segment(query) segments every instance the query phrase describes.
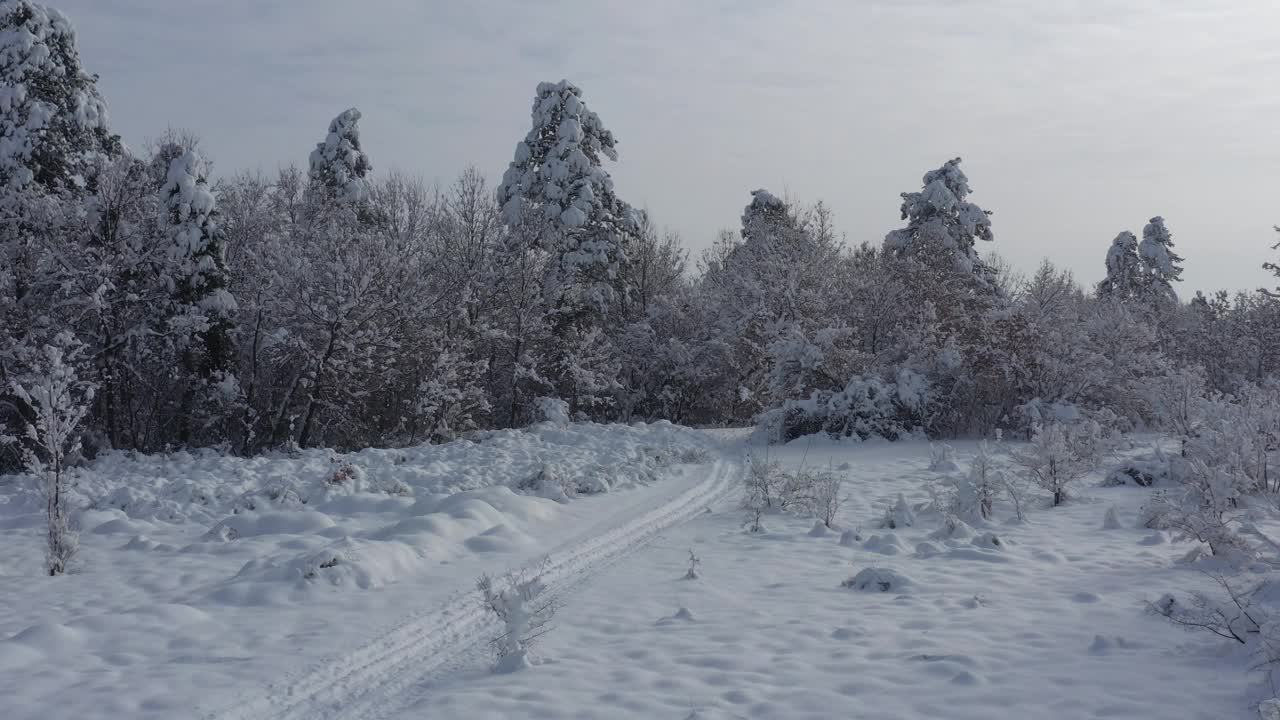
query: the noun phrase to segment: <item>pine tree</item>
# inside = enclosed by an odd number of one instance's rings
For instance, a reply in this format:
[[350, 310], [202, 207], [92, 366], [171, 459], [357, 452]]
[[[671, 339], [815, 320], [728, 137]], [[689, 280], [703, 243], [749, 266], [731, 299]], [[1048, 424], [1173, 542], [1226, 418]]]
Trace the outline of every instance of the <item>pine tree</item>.
[[107, 106], [96, 89], [96, 78], [82, 70], [72, 25], [63, 14], [28, 0], [1, 0], [0, 5], [0, 140], [0, 186], [6, 191], [20, 191], [33, 183], [49, 192], [61, 189], [89, 189], [98, 163], [103, 156], [117, 155], [121, 150], [119, 138], [109, 132]]
[[907, 227], [887, 233], [884, 243], [885, 248], [898, 254], [947, 253], [952, 257], [957, 268], [991, 280], [994, 273], [981, 258], [975, 246], [975, 240], [993, 241], [990, 218], [991, 213], [966, 200], [970, 191], [966, 175], [959, 169], [960, 157], [946, 162], [943, 166], [924, 175], [922, 192], [902, 193], [901, 217], [909, 222]]
[[1097, 290], [1099, 296], [1129, 301], [1142, 295], [1146, 278], [1144, 265], [1138, 253], [1138, 240], [1132, 233], [1124, 230], [1113, 240], [1106, 257], [1106, 266], [1107, 274], [1104, 280], [1099, 283]]
[[[1267, 262], [1263, 264], [1263, 268], [1270, 271], [1278, 277], [1280, 277], [1280, 264], [1272, 262]], [[1263, 291], [1272, 297], [1280, 297], [1280, 288], [1274, 291]], [[1280, 241], [1278, 241], [1270, 247], [1274, 250], [1280, 249]], [[1280, 233], [1280, 226], [1274, 226], [1275, 232]]]
[[162, 147], [156, 159], [159, 164], [167, 163], [165, 182], [160, 191], [168, 214], [174, 307], [168, 322], [186, 374], [182, 405], [179, 412], [179, 441], [185, 445], [191, 441], [191, 421], [197, 412], [196, 403], [201, 401], [218, 403], [239, 392], [234, 376], [233, 317], [238, 305], [229, 291], [223, 232], [219, 224], [216, 199], [207, 182], [203, 161], [195, 151], [176, 145]]
[[518, 146], [496, 194], [506, 223], [523, 234], [528, 242], [546, 248], [554, 258], [546, 278], [547, 292], [557, 314], [573, 316], [588, 313], [605, 317], [618, 299], [615, 279], [625, 259], [623, 235], [637, 231], [637, 219], [632, 209], [615, 195], [612, 179], [603, 166], [603, 159], [617, 160], [616, 139], [583, 100], [581, 89], [565, 80], [539, 83], [532, 109], [532, 128]]
[[326, 139], [318, 144], [310, 156], [309, 180], [312, 189], [321, 189], [345, 202], [359, 202], [367, 198], [369, 190], [367, 178], [373, 168], [361, 145], [358, 123], [362, 116], [358, 109], [351, 108], [342, 112], [331, 121]]
[[1144, 227], [1142, 240], [1138, 248], [1138, 254], [1142, 261], [1145, 272], [1145, 280], [1146, 294], [1153, 299], [1159, 300], [1176, 301], [1177, 297], [1171, 283], [1181, 280], [1182, 269], [1179, 264], [1183, 259], [1172, 250], [1174, 243], [1162, 217], [1156, 216]]

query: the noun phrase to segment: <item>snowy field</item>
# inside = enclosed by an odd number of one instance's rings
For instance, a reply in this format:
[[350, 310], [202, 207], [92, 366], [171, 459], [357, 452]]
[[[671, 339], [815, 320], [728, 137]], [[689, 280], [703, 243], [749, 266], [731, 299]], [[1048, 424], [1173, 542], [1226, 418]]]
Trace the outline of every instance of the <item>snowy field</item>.
[[[1248, 658], [1204, 635], [1185, 633], [1145, 611], [1146, 601], [1209, 581], [1175, 560], [1188, 550], [1161, 533], [1134, 527], [1149, 489], [1096, 487], [1101, 475], [1086, 479], [1076, 500], [1052, 511], [1036, 501], [1021, 524], [1003, 499], [990, 526], [944, 531], [940, 517], [923, 509], [933, 479], [928, 444], [800, 442], [769, 450], [772, 461], [833, 468], [844, 478], [840, 533], [816, 528], [812, 519], [769, 514], [763, 533], [747, 533], [739, 507], [747, 434], [693, 431], [660, 425], [539, 427], [530, 432], [493, 432], [471, 442], [335, 456], [323, 451], [245, 459], [212, 455], [101, 459], [78, 481], [83, 546], [75, 572], [60, 578], [41, 577], [41, 503], [13, 477], [0, 480], [0, 683], [5, 718], [838, 718], [1254, 718]], [[534, 563], [546, 556], [548, 584], [559, 605], [552, 629], [535, 645], [536, 666], [513, 674], [493, 675], [489, 640], [497, 631], [480, 609], [473, 587], [477, 575]], [[917, 509], [912, 526], [876, 527], [899, 495]], [[848, 588], [841, 581], [866, 568], [879, 568], [891, 587]], [[337, 485], [329, 480], [345, 461], [359, 470]], [[1104, 512], [1115, 505], [1122, 527], [1103, 530]], [[699, 558], [698, 579], [685, 579], [690, 549]], [[570, 502], [558, 494], [563, 486], [582, 491]], [[961, 468], [974, 446], [958, 444]]]
[[[336, 486], [328, 482], [339, 464], [325, 451], [244, 459], [213, 455], [101, 459], [81, 478], [77, 491], [82, 533], [78, 566], [64, 578], [41, 577], [43, 502], [15, 478], [0, 478], [0, 638], [0, 692], [4, 718], [170, 718], [199, 716], [328, 657], [340, 655], [464, 597], [468, 608], [476, 575], [530, 562], [560, 547], [576, 547], [701, 483], [713, 466], [681, 464], [678, 452], [717, 445], [716, 440], [662, 423], [649, 426], [582, 426], [484, 434], [473, 442], [386, 451], [370, 450], [344, 456], [363, 476]], [[511, 487], [538, 476], [562, 477], [602, 493], [557, 503], [558, 482], [514, 493]]]

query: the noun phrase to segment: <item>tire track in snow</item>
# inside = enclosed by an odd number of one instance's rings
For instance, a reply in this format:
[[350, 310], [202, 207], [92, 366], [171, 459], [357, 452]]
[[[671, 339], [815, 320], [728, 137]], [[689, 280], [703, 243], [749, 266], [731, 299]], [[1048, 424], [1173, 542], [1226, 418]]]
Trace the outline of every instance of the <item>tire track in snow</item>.
[[[440, 607], [422, 613], [391, 629], [353, 652], [325, 662], [284, 683], [270, 685], [259, 694], [229, 708], [205, 715], [206, 720], [318, 720], [353, 717], [366, 718], [383, 717], [413, 702], [410, 691], [420, 687], [461, 656], [488, 640], [497, 625], [482, 608], [471, 590], [455, 594]], [[612, 519], [602, 522], [585, 535], [550, 552], [544, 576], [550, 593], [560, 593], [589, 580], [593, 576], [641, 547], [666, 530], [689, 520], [732, 492], [740, 469], [739, 463], [723, 459], [713, 465], [708, 477], [670, 500], [622, 524], [605, 528]]]

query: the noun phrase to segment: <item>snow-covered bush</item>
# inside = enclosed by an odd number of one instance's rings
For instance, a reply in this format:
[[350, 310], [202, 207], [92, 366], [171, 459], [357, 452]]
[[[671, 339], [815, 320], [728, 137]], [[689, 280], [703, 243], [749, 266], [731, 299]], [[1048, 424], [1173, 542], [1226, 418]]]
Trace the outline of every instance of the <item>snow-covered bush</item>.
[[544, 464], [535, 474], [521, 481], [515, 486], [517, 490], [564, 503], [577, 496], [578, 492], [578, 484], [572, 475], [551, 464]]
[[831, 469], [818, 474], [814, 481], [811, 511], [813, 515], [821, 521], [826, 528], [835, 529], [835, 521], [840, 509], [841, 503], [840, 493], [842, 485], [842, 478]]
[[894, 504], [886, 508], [885, 512], [880, 521], [879, 527], [886, 529], [897, 529], [914, 526], [915, 522], [915, 514], [903, 495], [899, 494]]
[[689, 553], [689, 565], [686, 573], [683, 579], [690, 580], [700, 579], [700, 574], [699, 569], [701, 565], [701, 559], [690, 548]]
[[713, 452], [705, 448], [694, 446], [688, 446], [680, 449], [676, 454], [677, 461], [681, 464], [704, 464], [712, 462], [714, 458]]
[[1167, 484], [1170, 480], [1170, 459], [1157, 447], [1150, 456], [1134, 458], [1127, 458], [1107, 473], [1103, 486], [1116, 486], [1130, 484], [1144, 487], [1148, 487]]
[[1244, 495], [1241, 490], [1240, 478], [1221, 464], [1211, 464], [1199, 458], [1187, 460], [1181, 473], [1181, 484], [1176, 488], [1157, 492], [1151, 501], [1149, 526], [1168, 528], [1178, 532], [1176, 539], [1196, 541], [1207, 544], [1212, 555], [1237, 564], [1255, 555], [1253, 547], [1239, 532], [1245, 520], [1243, 512], [1239, 509]]
[[745, 485], [742, 506], [747, 513], [747, 527], [752, 532], [759, 532], [763, 531], [762, 520], [763, 515], [780, 506], [781, 485], [784, 480], [780, 464], [766, 459], [752, 457], [749, 461], [744, 478]]
[[1105, 511], [1102, 529], [1107, 530], [1113, 530], [1122, 529], [1123, 526], [1119, 519], [1117, 507], [1111, 506]]
[[971, 461], [968, 473], [963, 476], [953, 475], [942, 477], [934, 489], [934, 507], [945, 515], [954, 516], [970, 524], [991, 519], [995, 500], [1005, 486], [1004, 474], [997, 468], [985, 442], [982, 442]]
[[866, 567], [842, 582], [840, 586], [863, 592], [900, 592], [910, 588], [912, 582], [903, 575], [894, 570], [888, 568]]
[[887, 382], [874, 375], [860, 375], [852, 378], [841, 391], [814, 390], [807, 399], [785, 401], [780, 407], [763, 413], [760, 418], [760, 427], [772, 442], [785, 442], [808, 434], [823, 433], [835, 438], [845, 438], [898, 440], [918, 430], [919, 410], [912, 405], [918, 400], [915, 386], [901, 386], [894, 382]]
[[929, 470], [935, 472], [952, 472], [958, 470], [959, 467], [955, 460], [955, 452], [953, 447], [945, 443], [934, 444], [930, 444], [930, 459]]
[[833, 527], [841, 502], [839, 494], [842, 480], [833, 470], [822, 471], [801, 467], [793, 471], [785, 471], [778, 463], [753, 457], [747, 468], [742, 506], [748, 513], [747, 525], [752, 532], [760, 532], [762, 516], [771, 512], [791, 513], [815, 517], [828, 527]]
[[1169, 593], [1147, 606], [1150, 611], [1190, 630], [1202, 630], [1243, 645], [1255, 644], [1261, 656], [1261, 667], [1269, 666], [1280, 660], [1280, 644], [1280, 626], [1275, 625], [1280, 616], [1276, 614], [1277, 586], [1273, 578], [1252, 582], [1239, 582], [1220, 574], [1210, 574], [1222, 591], [1220, 596], [1212, 596], [1202, 592], [1191, 593], [1183, 600]]
[[504, 624], [503, 632], [492, 641], [498, 657], [494, 672], [503, 673], [513, 672], [531, 666], [530, 649], [535, 640], [550, 629], [549, 624], [554, 616], [557, 605], [554, 597], [548, 594], [543, 575], [546, 563], [535, 568], [509, 572], [498, 579], [486, 574], [480, 577], [476, 585], [484, 608]]
[[560, 425], [568, 425], [571, 421], [568, 402], [555, 397], [540, 397], [535, 400], [535, 406], [542, 421]]
[[333, 469], [326, 481], [328, 485], [343, 486], [354, 486], [359, 480], [363, 474], [354, 464], [333, 458], [331, 461]]
[[69, 498], [71, 461], [79, 451], [82, 425], [94, 396], [95, 385], [78, 377], [76, 365], [84, 359], [85, 345], [68, 333], [61, 333], [37, 351], [26, 353], [28, 370], [11, 382], [10, 389], [17, 401], [25, 404], [30, 417], [20, 438], [22, 457], [27, 468], [39, 481], [46, 503], [46, 569], [50, 576], [63, 575], [78, 546], [78, 539], [71, 525]]
[[1185, 448], [1186, 441], [1195, 435], [1205, 412], [1206, 390], [1204, 372], [1198, 368], [1178, 368], [1150, 379], [1146, 386], [1147, 401], [1151, 412], [1161, 425], [1181, 439]]

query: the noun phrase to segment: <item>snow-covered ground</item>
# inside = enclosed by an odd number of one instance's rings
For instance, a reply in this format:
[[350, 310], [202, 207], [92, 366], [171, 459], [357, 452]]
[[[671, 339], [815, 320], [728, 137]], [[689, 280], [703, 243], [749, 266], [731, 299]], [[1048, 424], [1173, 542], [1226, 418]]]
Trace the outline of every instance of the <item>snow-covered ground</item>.
[[[245, 459], [208, 454], [128, 459], [123, 455], [103, 457], [83, 474], [76, 490], [82, 533], [78, 565], [64, 578], [41, 576], [42, 501], [17, 478], [0, 478], [0, 680], [1, 718], [172, 718], [197, 716], [235, 704], [272, 681], [282, 681], [389, 634], [464, 597], [467, 603], [477, 575], [526, 564], [562, 547], [577, 547], [704, 482], [719, 452], [717, 439], [659, 422], [649, 426], [544, 426], [529, 432], [488, 432], [471, 441], [398, 450], [368, 450], [339, 457], [325, 451]], [[608, 493], [585, 495], [565, 504], [546, 498], [561, 493], [557, 479]], [[357, 467], [356, 476], [339, 485], [327, 482], [342, 461]]]
[[[1187, 549], [1134, 524], [1149, 489], [1096, 487], [1100, 474], [1084, 480], [1077, 499], [1056, 510], [1037, 505], [1020, 525], [1001, 501], [992, 525], [943, 537], [939, 517], [919, 512], [914, 526], [881, 530], [876, 522], [901, 493], [912, 505], [929, 500], [928, 444], [848, 444], [802, 441], [770, 450], [771, 460], [833, 468], [846, 479], [840, 525], [860, 535], [816, 531], [812, 519], [769, 515], [764, 533], [746, 533], [737, 504], [746, 433], [696, 432], [661, 424], [646, 426], [577, 426], [491, 434], [476, 442], [344, 456], [363, 471], [359, 488], [325, 484], [336, 464], [322, 452], [247, 460], [213, 456], [99, 460], [80, 484], [81, 501], [99, 508], [85, 513], [81, 565], [66, 578], [40, 578], [39, 502], [10, 483], [0, 490], [0, 693], [6, 718], [662, 718], [1249, 718], [1252, 682], [1246, 658], [1203, 635], [1185, 633], [1145, 611], [1145, 601], [1208, 582], [1175, 560]], [[515, 674], [493, 675], [487, 641], [494, 633], [471, 590], [477, 575], [535, 562], [544, 556], [560, 606], [552, 629], [535, 648], [540, 664]], [[538, 474], [612, 491], [556, 503], [556, 486], [511, 491]], [[869, 567], [903, 582], [886, 592], [841, 587], [841, 581]], [[690, 549], [701, 559], [699, 579], [684, 579]], [[1123, 527], [1103, 530], [1104, 513], [1116, 506]], [[961, 467], [974, 446], [958, 444]]]

